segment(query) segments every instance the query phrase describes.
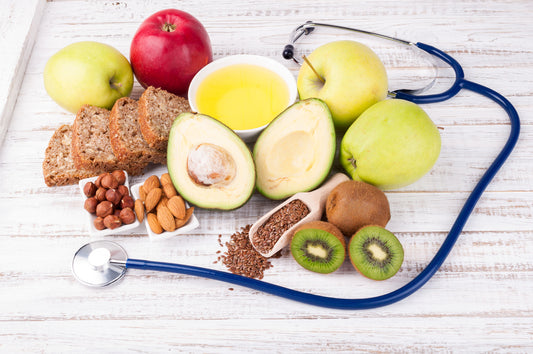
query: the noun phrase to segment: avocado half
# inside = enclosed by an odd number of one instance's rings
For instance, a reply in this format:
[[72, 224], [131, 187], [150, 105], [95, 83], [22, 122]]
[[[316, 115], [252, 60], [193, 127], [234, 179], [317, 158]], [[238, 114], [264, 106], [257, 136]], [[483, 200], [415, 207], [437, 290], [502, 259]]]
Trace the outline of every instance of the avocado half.
[[278, 115], [259, 136], [253, 150], [253, 156], [256, 167], [256, 187], [259, 192], [268, 198], [276, 200], [283, 199], [296, 193], [312, 190], [322, 183], [330, 171], [334, 158], [336, 146], [335, 130], [330, 110], [324, 101], [316, 98], [310, 98], [294, 104]]
[[251, 153], [247, 146], [235, 132], [217, 120], [207, 115], [188, 113], [182, 113], [174, 121], [170, 131], [167, 150], [167, 165], [170, 176], [175, 187], [182, 197], [196, 206], [208, 209], [215, 209], [230, 210], [242, 206], [251, 196], [254, 190], [255, 180], [255, 168]]

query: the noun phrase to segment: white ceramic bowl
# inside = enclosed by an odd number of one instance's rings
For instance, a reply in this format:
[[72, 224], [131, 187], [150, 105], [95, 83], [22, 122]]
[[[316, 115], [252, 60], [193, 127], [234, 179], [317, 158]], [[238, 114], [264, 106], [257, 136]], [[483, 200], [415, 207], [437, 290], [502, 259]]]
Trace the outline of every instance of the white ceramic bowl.
[[[163, 231], [161, 234], [157, 234], [152, 231], [146, 219], [146, 211], [145, 216], [143, 222], [147, 232], [151, 241], [156, 241], [165, 240], [173, 237], [178, 235], [185, 234], [199, 227], [199, 222], [197, 218], [193, 212], [193, 214], [186, 224], [172, 232], [167, 231]], [[139, 192], [139, 187], [143, 185], [144, 182], [133, 185], [131, 188], [131, 192], [134, 197], [134, 199], [138, 199], [140, 197]], [[188, 209], [190, 207], [188, 203], [185, 204]]]
[[[287, 86], [289, 93], [289, 98], [287, 107], [295, 102], [298, 96], [296, 82], [294, 77], [290, 70], [280, 63], [270, 58], [262, 56], [241, 54], [243, 55], [237, 55], [227, 56], [216, 60], [203, 67], [195, 76], [191, 82], [188, 92], [188, 98], [192, 111], [198, 112], [196, 101], [196, 95], [201, 82], [210, 74], [220, 69], [231, 65], [240, 64], [248, 64], [263, 67], [279, 75]], [[245, 142], [254, 142], [260, 133], [268, 124], [257, 128], [245, 130], [234, 130]]]
[[[108, 228], [101, 230], [96, 229], [94, 225], [94, 221], [97, 215], [91, 214], [84, 209], [83, 211], [87, 214], [87, 223], [89, 228], [89, 232], [91, 236], [96, 236], [117, 235], [121, 234], [130, 233], [135, 229], [140, 226], [139, 222], [136, 217], [134, 222], [130, 224], [126, 224], [119, 227], [115, 229], [108, 229]], [[84, 187], [87, 182], [95, 182], [98, 176], [87, 178], [79, 181], [79, 187], [83, 202], [81, 207], [83, 208], [84, 203], [87, 198], [83, 191]], [[129, 178], [128, 174], [124, 170], [126, 177], [126, 181], [124, 185], [130, 190], [130, 195], [133, 195], [129, 185]]]

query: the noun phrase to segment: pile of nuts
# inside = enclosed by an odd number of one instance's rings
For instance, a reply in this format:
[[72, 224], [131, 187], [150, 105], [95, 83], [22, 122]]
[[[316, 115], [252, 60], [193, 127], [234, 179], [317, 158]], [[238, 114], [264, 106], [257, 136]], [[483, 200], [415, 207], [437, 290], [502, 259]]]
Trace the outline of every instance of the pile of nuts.
[[115, 229], [125, 224], [130, 224], [135, 221], [134, 206], [134, 201], [127, 186], [125, 185], [126, 177], [125, 172], [120, 170], [116, 170], [110, 173], [104, 173], [98, 176], [95, 182], [87, 182], [84, 186], [83, 191], [87, 198], [84, 203], [84, 207], [89, 213], [97, 215], [94, 221], [94, 226], [97, 230], [110, 229]]
[[165, 231], [171, 232], [185, 225], [193, 214], [194, 207], [187, 208], [184, 200], [177, 192], [172, 182], [168, 173], [164, 173], [159, 180], [158, 175], [153, 175], [146, 179], [142, 186], [139, 189], [139, 198], [135, 202], [134, 209], [139, 221], [143, 221], [145, 210], [147, 222], [150, 228], [154, 233], [159, 234]]

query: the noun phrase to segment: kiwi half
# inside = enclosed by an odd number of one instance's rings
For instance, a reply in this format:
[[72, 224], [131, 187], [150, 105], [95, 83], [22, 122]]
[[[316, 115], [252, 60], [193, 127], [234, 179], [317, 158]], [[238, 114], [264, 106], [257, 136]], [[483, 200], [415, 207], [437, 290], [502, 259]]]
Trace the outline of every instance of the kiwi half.
[[348, 251], [351, 262], [355, 269], [365, 277], [376, 280], [384, 280], [389, 278], [396, 274], [403, 263], [404, 253], [402, 245], [393, 233], [379, 226], [372, 225], [361, 228], [351, 239], [348, 247]]
[[346, 244], [342, 232], [332, 224], [321, 221], [314, 221], [305, 224], [297, 228], [292, 239], [290, 248], [293, 256], [297, 263], [301, 265], [302, 267], [311, 271], [324, 274], [331, 273], [338, 269], [344, 261], [346, 256]]

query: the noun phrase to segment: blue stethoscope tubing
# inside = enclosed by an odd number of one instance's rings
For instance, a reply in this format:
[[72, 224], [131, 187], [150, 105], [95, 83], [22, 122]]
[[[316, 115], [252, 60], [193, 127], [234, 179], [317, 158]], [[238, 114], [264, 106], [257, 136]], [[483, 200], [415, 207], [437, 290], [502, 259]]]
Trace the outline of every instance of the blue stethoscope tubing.
[[493, 90], [481, 85], [464, 79], [464, 73], [459, 63], [443, 51], [422, 43], [414, 44], [422, 50], [441, 59], [452, 67], [456, 75], [455, 83], [445, 92], [438, 94], [417, 96], [409, 94], [400, 90], [392, 93], [396, 99], [403, 99], [419, 104], [435, 103], [450, 99], [462, 90], [466, 89], [484, 96], [499, 104], [508, 114], [511, 127], [509, 137], [501, 151], [480, 179], [467, 199], [443, 243], [432, 260], [422, 272], [407, 284], [396, 290], [386, 294], [374, 297], [355, 299], [328, 297], [299, 291], [239, 275], [205, 268], [179, 264], [158, 262], [134, 259], [128, 259], [125, 264], [126, 268], [130, 268], [177, 273], [217, 280], [249, 288], [299, 302], [326, 308], [353, 310], [371, 309], [389, 305], [399, 301], [411, 295], [428, 282], [441, 266], [451, 251], [482, 194], [513, 150], [519, 138], [520, 122], [517, 112], [511, 103], [504, 97]]

